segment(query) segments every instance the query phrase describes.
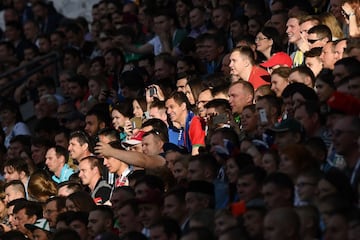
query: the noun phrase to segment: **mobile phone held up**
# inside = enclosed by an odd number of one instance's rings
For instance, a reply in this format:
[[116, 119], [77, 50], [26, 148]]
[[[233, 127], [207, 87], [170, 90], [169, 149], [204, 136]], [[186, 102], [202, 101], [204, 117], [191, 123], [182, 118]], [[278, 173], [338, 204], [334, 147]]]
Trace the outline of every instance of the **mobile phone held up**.
[[151, 87], [149, 90], [149, 94], [151, 98], [152, 97], [157, 94], [157, 89], [155, 87]]

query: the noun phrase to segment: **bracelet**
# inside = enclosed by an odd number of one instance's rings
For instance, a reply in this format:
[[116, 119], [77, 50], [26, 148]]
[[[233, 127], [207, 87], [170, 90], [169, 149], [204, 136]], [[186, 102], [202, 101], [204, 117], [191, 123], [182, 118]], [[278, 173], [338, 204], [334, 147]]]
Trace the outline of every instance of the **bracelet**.
[[356, 13], [352, 12], [348, 14], [349, 18], [351, 16], [355, 16], [355, 14]]

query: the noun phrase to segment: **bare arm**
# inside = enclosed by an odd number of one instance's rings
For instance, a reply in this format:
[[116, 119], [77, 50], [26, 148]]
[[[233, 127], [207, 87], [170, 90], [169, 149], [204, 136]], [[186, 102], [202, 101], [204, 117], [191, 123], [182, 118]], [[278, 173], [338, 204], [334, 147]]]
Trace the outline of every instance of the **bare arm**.
[[355, 11], [349, 3], [344, 3], [344, 4], [342, 7], [342, 8], [344, 11], [349, 17], [349, 19], [347, 19], [347, 23], [349, 24], [349, 33], [350, 37], [356, 37], [360, 35], [360, 26], [358, 26], [356, 18]]
[[130, 151], [126, 151], [118, 149], [113, 148], [108, 144], [100, 142], [98, 142], [95, 148], [95, 152], [100, 155], [108, 157], [113, 157], [118, 159], [126, 163], [126, 164], [133, 165], [138, 167], [147, 168], [154, 168], [164, 166], [166, 161], [164, 158], [158, 155], [154, 155], [150, 156], [142, 153]]

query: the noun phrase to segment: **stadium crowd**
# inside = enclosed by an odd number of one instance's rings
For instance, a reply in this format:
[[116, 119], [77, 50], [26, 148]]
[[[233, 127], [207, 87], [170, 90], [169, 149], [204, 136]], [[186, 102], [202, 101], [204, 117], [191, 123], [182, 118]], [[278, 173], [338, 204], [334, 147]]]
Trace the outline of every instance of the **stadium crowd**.
[[[0, 178], [0, 239], [67, 240], [113, 239], [190, 240], [307, 240], [313, 239], [336, 240], [359, 240], [360, 234], [360, 0], [155, 0], [101, 0], [92, 5], [91, 12], [75, 18], [68, 18], [76, 11], [70, 1], [20, 0], [2, 0], [0, 4], [3, 25], [0, 34]], [[46, 56], [56, 53], [58, 62], [52, 64]], [[33, 116], [24, 119], [24, 107], [27, 112], [33, 110]]]

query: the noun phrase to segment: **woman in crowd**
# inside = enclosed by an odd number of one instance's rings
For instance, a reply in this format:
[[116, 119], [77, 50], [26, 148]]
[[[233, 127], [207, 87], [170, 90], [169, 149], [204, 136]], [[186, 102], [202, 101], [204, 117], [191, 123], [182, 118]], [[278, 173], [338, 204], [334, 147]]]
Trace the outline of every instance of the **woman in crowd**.
[[126, 138], [126, 134], [124, 131], [124, 129], [126, 122], [130, 120], [133, 116], [133, 110], [132, 105], [130, 100], [129, 100], [114, 105], [111, 111], [112, 123], [114, 128], [119, 132], [120, 136], [120, 140], [124, 140]]
[[48, 199], [53, 196], [56, 196], [57, 192], [56, 184], [51, 179], [46, 172], [40, 170], [35, 172], [30, 176], [28, 186], [28, 190], [29, 198], [37, 201], [43, 203], [45, 203], [47, 199]]
[[262, 162], [262, 166], [267, 173], [268, 174], [278, 171], [278, 169], [280, 161], [280, 157], [277, 150], [269, 149], [263, 155]]
[[75, 192], [69, 195], [66, 200], [66, 207], [67, 211], [73, 211], [77, 212], [80, 211], [85, 212], [89, 212], [94, 209], [96, 205], [90, 194], [84, 191], [77, 191], [79, 192]]
[[239, 175], [239, 172], [247, 166], [255, 164], [253, 163], [253, 159], [249, 154], [243, 153], [239, 153], [239, 154], [233, 157], [229, 158], [226, 162], [226, 173], [225, 171], [228, 180], [229, 186], [229, 203], [235, 202], [239, 200], [239, 197], [237, 193], [236, 187]]
[[305, 171], [304, 170], [318, 167], [317, 161], [312, 156], [310, 152], [304, 146], [297, 144], [292, 144], [285, 147], [280, 152], [280, 156], [279, 171], [286, 174], [295, 182], [300, 172]]
[[349, 25], [349, 36], [352, 37], [359, 37], [360, 35], [360, 1], [358, 0], [345, 0], [343, 5], [342, 8], [344, 12], [344, 17], [348, 23]]
[[290, 68], [286, 67], [280, 67], [273, 70], [273, 72], [271, 74], [271, 90], [273, 90], [276, 94], [277, 97], [281, 97], [281, 95], [283, 91], [289, 83], [289, 80], [288, 80], [291, 70]]
[[261, 31], [257, 33], [255, 40], [256, 46], [256, 50], [263, 54], [267, 60], [275, 53], [283, 50], [280, 36], [278, 32], [275, 28], [271, 27], [264, 27]]

